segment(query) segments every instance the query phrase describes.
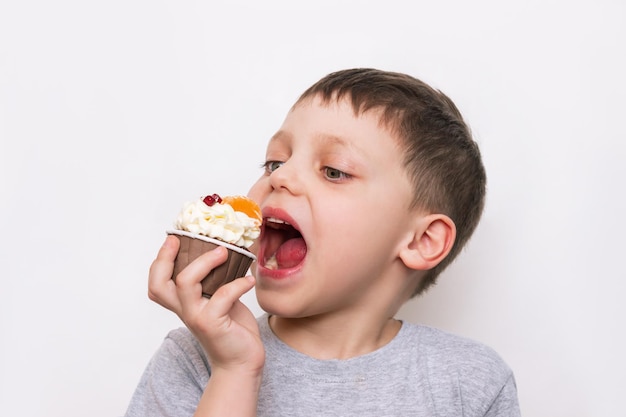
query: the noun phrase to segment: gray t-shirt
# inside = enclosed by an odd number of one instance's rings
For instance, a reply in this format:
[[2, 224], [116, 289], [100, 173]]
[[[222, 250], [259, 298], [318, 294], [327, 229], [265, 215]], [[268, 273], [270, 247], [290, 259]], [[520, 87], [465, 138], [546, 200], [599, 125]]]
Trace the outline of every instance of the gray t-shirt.
[[[411, 416], [427, 417], [520, 416], [514, 377], [510, 369], [493, 350], [479, 343], [432, 328], [403, 322], [400, 331], [390, 343], [371, 353], [346, 360], [317, 360], [295, 351], [277, 338], [270, 329], [267, 314], [258, 318], [261, 335], [266, 351], [266, 362], [259, 396], [258, 417], [300, 416], [306, 417], [356, 416], [360, 417]], [[149, 363], [130, 402], [125, 416], [192, 416], [210, 376], [210, 370], [206, 355], [200, 345], [185, 327], [170, 332]]]

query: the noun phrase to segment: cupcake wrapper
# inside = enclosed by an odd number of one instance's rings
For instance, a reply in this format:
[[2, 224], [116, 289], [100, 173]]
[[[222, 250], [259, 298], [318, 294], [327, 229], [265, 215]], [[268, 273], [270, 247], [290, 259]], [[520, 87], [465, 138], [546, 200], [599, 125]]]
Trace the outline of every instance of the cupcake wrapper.
[[[254, 254], [247, 255], [228, 248], [228, 259], [222, 264], [213, 269], [202, 281], [202, 295], [208, 298], [210, 298], [220, 286], [230, 282], [237, 278], [245, 276], [251, 265], [254, 260]], [[173, 276], [172, 279], [175, 280], [177, 275], [191, 262], [204, 253], [217, 247], [218, 245], [227, 247], [231, 245], [226, 244], [222, 245], [218, 242], [214, 243], [184, 235], [176, 234], [180, 241], [180, 246], [179, 251], [175, 260]]]

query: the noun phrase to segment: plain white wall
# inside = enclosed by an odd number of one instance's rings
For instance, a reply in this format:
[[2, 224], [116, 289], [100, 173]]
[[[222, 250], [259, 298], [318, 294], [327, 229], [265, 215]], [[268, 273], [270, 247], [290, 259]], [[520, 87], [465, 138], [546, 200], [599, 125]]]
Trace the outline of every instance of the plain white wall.
[[[432, 291], [406, 305], [399, 316], [475, 338], [494, 347], [514, 369], [524, 416], [622, 416], [618, 402], [625, 390], [624, 285], [625, 142], [626, 7], [622, 1], [463, 1], [417, 2], [317, 1], [212, 2], [190, 1], [3, 1], [0, 5], [0, 416], [121, 416], [147, 362], [168, 330], [181, 324], [174, 315], [146, 299], [147, 269], [183, 201], [207, 192], [244, 193], [260, 173], [266, 141], [279, 126], [290, 105], [305, 88], [330, 71], [347, 67], [368, 66], [411, 73], [449, 94], [464, 113], [482, 147], [489, 178], [488, 202], [482, 223], [469, 246]], [[260, 314], [251, 293], [244, 301]]]

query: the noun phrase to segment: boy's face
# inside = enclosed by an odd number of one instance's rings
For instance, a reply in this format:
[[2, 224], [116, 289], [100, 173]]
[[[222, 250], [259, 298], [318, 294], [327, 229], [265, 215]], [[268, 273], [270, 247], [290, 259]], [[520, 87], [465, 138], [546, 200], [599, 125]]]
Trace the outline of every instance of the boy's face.
[[303, 317], [345, 309], [360, 309], [368, 306], [389, 288], [388, 280], [399, 279], [400, 271], [407, 271], [398, 257], [399, 248], [407, 245], [412, 237], [409, 226], [416, 216], [409, 208], [413, 190], [402, 163], [402, 154], [396, 138], [379, 123], [378, 112], [371, 111], [357, 117], [348, 101], [323, 103], [316, 97], [300, 103], [290, 111], [280, 129], [268, 143], [266, 158], [266, 172], [251, 188], [249, 195], [260, 204], [264, 219], [262, 232], [255, 249], [258, 255], [255, 275], [257, 279], [256, 293], [260, 306], [268, 312], [285, 317]]

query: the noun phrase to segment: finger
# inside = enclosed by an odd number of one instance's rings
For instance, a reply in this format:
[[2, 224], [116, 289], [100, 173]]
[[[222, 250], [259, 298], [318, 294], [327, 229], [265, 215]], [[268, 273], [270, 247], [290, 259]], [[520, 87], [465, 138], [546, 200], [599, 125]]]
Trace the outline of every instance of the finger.
[[227, 334], [231, 325], [235, 322], [242, 320], [242, 325], [247, 328], [252, 328], [246, 317], [246, 312], [256, 324], [256, 320], [252, 314], [239, 300], [242, 295], [254, 287], [255, 279], [251, 276], [235, 279], [235, 280], [218, 288], [210, 299], [204, 298], [201, 305], [198, 304], [198, 310], [193, 314], [189, 313], [185, 318], [185, 324], [189, 327], [192, 332], [198, 336], [204, 334], [222, 335]]
[[213, 295], [210, 300], [211, 308], [211, 315], [217, 319], [226, 317], [230, 315], [234, 320], [241, 312], [236, 308], [241, 296], [252, 289], [255, 284], [255, 278], [250, 275], [236, 279], [229, 283], [220, 287]]
[[176, 288], [172, 278], [174, 265], [174, 261], [177, 255], [180, 243], [177, 237], [173, 236], [168, 236], [159, 251], [156, 258], [150, 266], [148, 282], [148, 297], [153, 301], [177, 313], [180, 311], [180, 304], [176, 292]]
[[[183, 307], [196, 305], [199, 301], [203, 300], [206, 302], [206, 298], [202, 297], [202, 287], [201, 282], [209, 273], [213, 269], [226, 261], [228, 256], [227, 249], [223, 247], [219, 246], [203, 254], [194, 260], [181, 271], [176, 278], [177, 295]], [[185, 310], [183, 313], [186, 315]]]

